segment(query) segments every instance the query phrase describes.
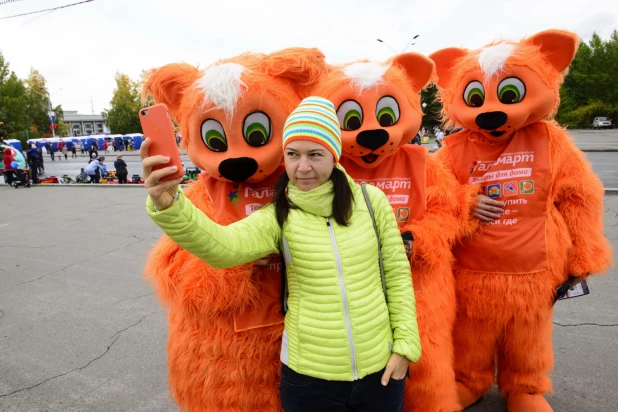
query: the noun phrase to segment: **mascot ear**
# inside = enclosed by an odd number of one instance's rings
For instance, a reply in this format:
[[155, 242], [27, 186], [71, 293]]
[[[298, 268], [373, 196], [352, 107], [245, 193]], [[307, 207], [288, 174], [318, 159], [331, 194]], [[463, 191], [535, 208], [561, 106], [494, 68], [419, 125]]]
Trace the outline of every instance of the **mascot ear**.
[[175, 63], [166, 65], [159, 68], [150, 70], [147, 74], [145, 83], [142, 89], [142, 100], [151, 95], [157, 103], [163, 103], [167, 105], [173, 117], [179, 108], [181, 103], [183, 93], [187, 88], [192, 86], [198, 78], [198, 68], [185, 63]]
[[557, 30], [549, 30], [540, 32], [525, 40], [524, 43], [532, 44], [540, 47], [541, 52], [549, 63], [559, 72], [561, 72], [568, 68], [577, 51], [579, 43], [579, 37], [575, 34], [567, 31]]
[[410, 52], [397, 55], [391, 59], [391, 63], [400, 67], [405, 72], [412, 84], [412, 86], [415, 92], [419, 92], [432, 78], [434, 74], [434, 68], [435, 66], [433, 61], [425, 56], [418, 53]]
[[261, 69], [267, 74], [274, 77], [279, 77], [289, 82], [301, 98], [306, 97], [314, 86], [318, 83], [327, 72], [327, 66], [325, 62], [325, 57], [322, 52], [315, 48], [287, 48], [267, 55], [261, 65]]
[[435, 63], [438, 79], [437, 84], [442, 88], [447, 88], [453, 74], [452, 69], [458, 59], [462, 58], [468, 54], [467, 50], [459, 48], [444, 48], [433, 53], [428, 57]]

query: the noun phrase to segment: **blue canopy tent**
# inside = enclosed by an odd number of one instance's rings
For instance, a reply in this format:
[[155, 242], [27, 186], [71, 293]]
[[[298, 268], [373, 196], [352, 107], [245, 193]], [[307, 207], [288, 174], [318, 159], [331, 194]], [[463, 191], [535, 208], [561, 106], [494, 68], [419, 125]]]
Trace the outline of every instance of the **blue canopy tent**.
[[20, 141], [16, 139], [9, 139], [5, 141], [7, 143], [14, 148], [20, 152], [24, 151], [23, 150], [22, 145]]

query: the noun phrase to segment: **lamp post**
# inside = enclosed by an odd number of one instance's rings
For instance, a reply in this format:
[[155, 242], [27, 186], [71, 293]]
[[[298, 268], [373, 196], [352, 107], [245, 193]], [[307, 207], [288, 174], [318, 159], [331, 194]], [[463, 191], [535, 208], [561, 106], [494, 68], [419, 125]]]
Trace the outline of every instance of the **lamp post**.
[[[52, 107], [51, 98], [49, 91], [46, 90], [47, 95], [45, 95], [33, 89], [29, 90], [32, 91], [42, 96], [42, 97], [46, 97], [48, 98], [49, 106], [49, 112], [47, 113], [49, 117], [50, 123], [50, 128], [52, 132], [52, 137], [55, 138], [55, 124], [54, 117], [55, 119], [55, 114]], [[62, 88], [57, 90], [56, 91], [56, 92], [62, 90]]]

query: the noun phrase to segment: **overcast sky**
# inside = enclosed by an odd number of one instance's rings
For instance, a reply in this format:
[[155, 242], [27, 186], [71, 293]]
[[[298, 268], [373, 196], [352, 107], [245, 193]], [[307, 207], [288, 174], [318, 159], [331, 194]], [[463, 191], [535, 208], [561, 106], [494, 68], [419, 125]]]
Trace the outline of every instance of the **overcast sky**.
[[[419, 34], [417, 44], [407, 49], [426, 54], [450, 46], [477, 48], [495, 39], [516, 39], [550, 28], [570, 29], [587, 41], [595, 30], [605, 40], [618, 25], [618, 10], [615, 0], [589, 0], [585, 2], [570, 0], [373, 0], [252, 0], [95, 0], [90, 3], [42, 14], [0, 20], [0, 49], [18, 76], [25, 78], [32, 66], [45, 75], [54, 105], [62, 104], [64, 110], [77, 110], [81, 113], [91, 113], [91, 97], [96, 114], [108, 107], [115, 86], [114, 74], [121, 71], [136, 80], [142, 70], [182, 61], [203, 67], [221, 58], [233, 56], [245, 51], [268, 52], [291, 46], [316, 47], [322, 50], [330, 63], [341, 63], [359, 59], [384, 60], [394, 54], [388, 47], [376, 41], [378, 37], [400, 52], [414, 35]], [[72, 3], [80, 0], [23, 0], [0, 5], [0, 18]]]

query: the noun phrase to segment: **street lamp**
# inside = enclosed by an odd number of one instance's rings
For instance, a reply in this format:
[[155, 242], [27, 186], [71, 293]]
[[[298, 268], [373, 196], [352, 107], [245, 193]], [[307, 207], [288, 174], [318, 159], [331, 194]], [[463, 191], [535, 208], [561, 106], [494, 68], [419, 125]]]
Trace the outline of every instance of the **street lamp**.
[[[421, 35], [416, 34], [404, 48], [401, 53], [405, 52], [406, 49], [411, 46], [417, 44], [411, 42], [416, 39]], [[396, 54], [398, 52], [389, 45], [387, 43], [380, 39], [375, 39], [379, 42], [384, 44], [388, 47]]]
[[393, 48], [382, 40], [381, 39], [377, 39], [377, 41], [384, 44], [388, 47], [395, 53], [397, 53]]

